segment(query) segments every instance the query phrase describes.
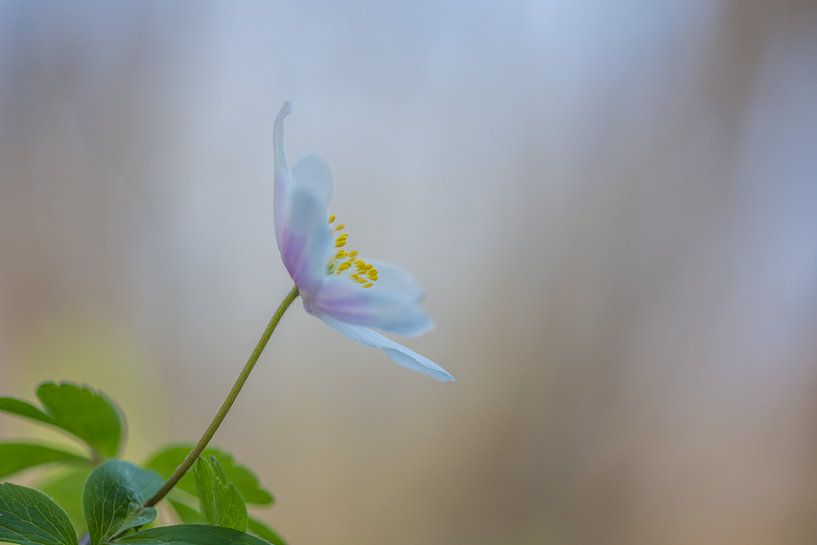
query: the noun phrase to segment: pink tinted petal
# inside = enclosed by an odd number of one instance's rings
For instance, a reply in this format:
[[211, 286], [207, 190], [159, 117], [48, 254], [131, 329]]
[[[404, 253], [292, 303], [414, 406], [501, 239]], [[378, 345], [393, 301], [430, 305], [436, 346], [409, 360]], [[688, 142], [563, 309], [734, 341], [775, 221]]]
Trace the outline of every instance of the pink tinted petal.
[[405, 293], [398, 291], [391, 291], [384, 286], [378, 286], [379, 280], [372, 288], [363, 288], [348, 278], [341, 276], [331, 276], [323, 285], [321, 289], [305, 303], [309, 312], [326, 315], [349, 323], [378, 328], [382, 330], [409, 336], [419, 335], [433, 329], [433, 322], [414, 300], [406, 297]]
[[326, 270], [332, 248], [332, 232], [327, 220], [327, 211], [318, 201], [311, 191], [294, 190], [290, 198], [290, 208], [288, 220], [283, 227], [279, 241], [283, 261], [290, 275], [306, 299], [319, 292], [328, 278]]
[[399, 365], [422, 373], [444, 382], [454, 381], [453, 376], [440, 366], [431, 360], [423, 356], [369, 328], [344, 322], [326, 315], [318, 315], [325, 323], [340, 333], [365, 346], [384, 350], [394, 362]]

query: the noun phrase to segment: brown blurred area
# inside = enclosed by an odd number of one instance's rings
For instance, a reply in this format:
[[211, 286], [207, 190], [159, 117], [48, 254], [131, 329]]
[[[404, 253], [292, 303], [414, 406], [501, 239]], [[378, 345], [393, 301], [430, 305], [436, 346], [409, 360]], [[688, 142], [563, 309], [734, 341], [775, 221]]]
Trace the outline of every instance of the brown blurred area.
[[[279, 499], [268, 519], [293, 543], [535, 545], [544, 544], [807, 544], [817, 535], [817, 63], [817, 4], [811, 1], [520, 2], [503, 6], [485, 2], [337, 3], [326, 1], [281, 3], [3, 2], [0, 13], [0, 393], [27, 397], [41, 379], [88, 381], [122, 402], [131, 422], [129, 457], [138, 461], [166, 440], [193, 440], [203, 430], [289, 283], [273, 243], [271, 125], [282, 100], [294, 102], [287, 143], [291, 158], [316, 149], [333, 165], [337, 187], [335, 207], [359, 248], [412, 269], [426, 287], [437, 330], [408, 344], [447, 367], [459, 381], [443, 385], [391, 365], [384, 356], [340, 338], [298, 307], [288, 314], [216, 442], [255, 468]], [[21, 436], [34, 431], [0, 417], [0, 437]]]

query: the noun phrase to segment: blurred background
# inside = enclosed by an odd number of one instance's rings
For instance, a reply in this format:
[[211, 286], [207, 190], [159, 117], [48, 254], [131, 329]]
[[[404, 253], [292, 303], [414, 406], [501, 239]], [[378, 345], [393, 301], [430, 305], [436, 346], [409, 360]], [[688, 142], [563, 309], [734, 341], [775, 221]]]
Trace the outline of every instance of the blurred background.
[[[459, 381], [444, 385], [392, 365], [385, 356], [340, 337], [296, 306], [286, 317], [216, 442], [256, 469], [279, 501], [265, 516], [293, 545], [327, 543], [364, 545], [737, 544], [814, 544], [817, 525], [817, 3], [807, 0], [435, 2], [5, 2], [0, 9], [0, 394], [29, 398], [41, 379], [67, 379], [94, 384], [121, 402], [130, 420], [129, 459], [140, 460], [166, 440], [194, 440], [202, 432], [290, 283], [275, 248], [272, 214], [272, 122], [283, 100], [293, 101], [287, 144], [290, 158], [318, 150], [333, 166], [338, 191], [334, 208], [359, 250], [409, 267], [426, 287], [437, 330], [407, 344], [449, 368]], [[26, 436], [34, 430], [0, 417], [0, 437]]]

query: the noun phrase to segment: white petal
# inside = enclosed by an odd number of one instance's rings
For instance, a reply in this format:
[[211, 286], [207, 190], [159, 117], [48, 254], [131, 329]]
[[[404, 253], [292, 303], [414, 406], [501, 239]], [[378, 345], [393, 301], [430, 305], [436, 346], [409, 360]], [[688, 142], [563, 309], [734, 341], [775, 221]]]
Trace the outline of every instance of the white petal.
[[298, 160], [293, 166], [290, 173], [291, 177], [291, 191], [297, 191], [308, 190], [312, 192], [322, 207], [328, 210], [333, 194], [333, 181], [330, 167], [319, 155], [310, 154]]
[[379, 329], [407, 336], [415, 336], [427, 332], [433, 328], [433, 323], [429, 316], [420, 308], [415, 299], [410, 298], [403, 292], [390, 290], [387, 285], [380, 285], [380, 279], [370, 288], [362, 288], [361, 285], [343, 276], [331, 276], [308, 303], [307, 310], [315, 314], [323, 314], [345, 322]]
[[287, 162], [284, 147], [284, 119], [293, 111], [290, 102], [284, 102], [276, 117], [273, 130], [274, 156], [275, 167], [274, 172], [274, 193], [273, 210], [275, 231], [279, 246], [279, 250], [283, 252], [281, 241], [281, 232], [290, 208], [290, 173]]
[[418, 302], [422, 300], [424, 296], [424, 291], [417, 282], [411, 273], [401, 267], [370, 259], [364, 258], [365, 261], [373, 265], [378, 271], [378, 280], [371, 289], [374, 290], [383, 290], [403, 297], [414, 302]]
[[365, 346], [382, 349], [388, 354], [395, 363], [402, 366], [425, 374], [441, 381], [451, 381], [455, 380], [447, 371], [429, 359], [389, 339], [381, 334], [366, 327], [347, 323], [324, 315], [318, 315], [329, 326], [353, 340]]
[[306, 299], [320, 290], [328, 278], [326, 269], [332, 250], [332, 230], [327, 221], [327, 212], [311, 191], [296, 190], [292, 191], [289, 218], [283, 227], [279, 237], [279, 244], [283, 261], [290, 275]]

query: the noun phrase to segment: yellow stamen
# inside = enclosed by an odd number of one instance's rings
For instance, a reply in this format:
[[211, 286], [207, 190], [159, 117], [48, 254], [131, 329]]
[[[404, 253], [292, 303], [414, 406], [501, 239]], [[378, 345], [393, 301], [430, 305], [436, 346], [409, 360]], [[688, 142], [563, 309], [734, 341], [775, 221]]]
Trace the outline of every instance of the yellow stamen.
[[[333, 230], [339, 234], [335, 239], [335, 248], [339, 249], [330, 260], [327, 266], [327, 274], [334, 275], [345, 276], [354, 282], [359, 284], [364, 288], [371, 288], [378, 279], [378, 270], [371, 264], [362, 259], [358, 259], [359, 254], [357, 250], [352, 250], [348, 251], [342, 249], [348, 242], [348, 233], [339, 233], [345, 229], [346, 225], [340, 222]], [[329, 224], [332, 225], [337, 217], [333, 214], [329, 216]], [[355, 270], [349, 270], [353, 268], [353, 265]]]

